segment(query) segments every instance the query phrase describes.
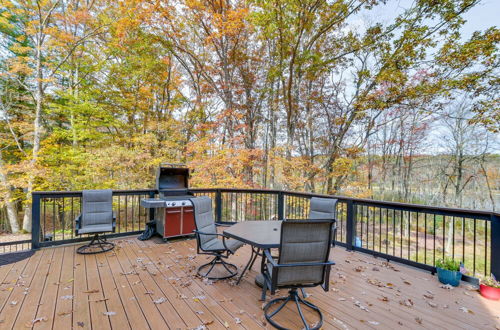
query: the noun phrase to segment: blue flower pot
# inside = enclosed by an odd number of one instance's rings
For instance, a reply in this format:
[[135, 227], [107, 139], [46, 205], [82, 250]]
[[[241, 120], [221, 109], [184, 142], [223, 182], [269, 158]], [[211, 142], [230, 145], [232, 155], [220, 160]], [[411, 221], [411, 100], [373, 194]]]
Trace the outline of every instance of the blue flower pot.
[[459, 286], [462, 275], [460, 271], [452, 271], [439, 268], [437, 268], [437, 273], [439, 281], [444, 284], [448, 284], [453, 286], [455, 287]]

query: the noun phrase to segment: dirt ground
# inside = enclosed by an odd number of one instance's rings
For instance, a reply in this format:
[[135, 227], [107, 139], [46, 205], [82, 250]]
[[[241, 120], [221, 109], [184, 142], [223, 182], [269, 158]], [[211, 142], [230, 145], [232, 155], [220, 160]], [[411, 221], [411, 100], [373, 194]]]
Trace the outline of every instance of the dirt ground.
[[31, 234], [0, 234], [0, 242], [11, 242], [15, 241], [26, 240], [31, 239]]

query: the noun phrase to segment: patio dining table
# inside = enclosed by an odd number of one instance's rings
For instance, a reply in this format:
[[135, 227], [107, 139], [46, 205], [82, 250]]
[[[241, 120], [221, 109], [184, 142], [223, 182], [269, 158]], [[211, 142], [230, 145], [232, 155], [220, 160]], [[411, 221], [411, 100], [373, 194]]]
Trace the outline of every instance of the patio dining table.
[[[281, 225], [282, 221], [260, 220], [262, 221], [246, 221], [237, 223], [224, 230], [223, 233], [227, 237], [239, 240], [251, 246], [252, 250], [251, 256], [248, 262], [238, 278], [237, 284], [239, 284], [246, 271], [250, 269], [259, 255], [263, 255], [259, 251], [280, 247]], [[260, 284], [261, 280], [256, 277], [256, 283]]]

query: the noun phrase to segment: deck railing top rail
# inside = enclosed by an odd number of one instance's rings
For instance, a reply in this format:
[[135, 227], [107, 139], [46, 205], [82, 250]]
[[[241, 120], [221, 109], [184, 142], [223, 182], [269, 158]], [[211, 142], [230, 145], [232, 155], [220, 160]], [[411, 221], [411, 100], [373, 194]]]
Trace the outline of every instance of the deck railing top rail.
[[[333, 195], [313, 193], [271, 189], [263, 189], [247, 188], [243, 189], [231, 188], [192, 188], [191, 191], [196, 192], [217, 192], [215, 191], [234, 193], [248, 193], [271, 194], [284, 194], [294, 196], [335, 198], [341, 201], [352, 201], [358, 204], [368, 205], [386, 206], [399, 209], [424, 210], [446, 213], [449, 214], [454, 213], [463, 215], [468, 214], [474, 216], [481, 216], [481, 218], [496, 216], [500, 218], [500, 212], [484, 210], [476, 210], [472, 209], [434, 206], [420, 204], [386, 201], [371, 199], [367, 199], [338, 195]], [[45, 197], [57, 197], [61, 196], [70, 197], [76, 197], [81, 196], [82, 191], [34, 191], [32, 195], [37, 195]], [[113, 194], [118, 195], [158, 193], [157, 189], [136, 189], [132, 190], [113, 190]]]

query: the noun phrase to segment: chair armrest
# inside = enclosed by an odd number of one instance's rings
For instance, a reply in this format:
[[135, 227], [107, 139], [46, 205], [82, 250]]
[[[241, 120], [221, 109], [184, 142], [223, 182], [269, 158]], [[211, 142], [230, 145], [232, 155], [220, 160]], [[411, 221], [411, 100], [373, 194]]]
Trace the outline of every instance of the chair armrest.
[[197, 230], [193, 230], [194, 233], [201, 235], [205, 235], [220, 236], [225, 237], [225, 236], [219, 233], [212, 233], [202, 232]]
[[270, 252], [270, 250], [264, 250], [263, 252], [265, 257], [268, 261], [273, 267], [277, 267], [278, 265], [273, 257]]
[[80, 229], [81, 227], [81, 218], [82, 218], [81, 214], [79, 215], [75, 218], [75, 229]]

